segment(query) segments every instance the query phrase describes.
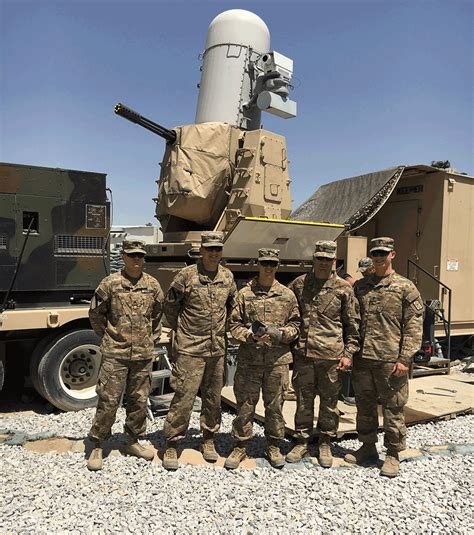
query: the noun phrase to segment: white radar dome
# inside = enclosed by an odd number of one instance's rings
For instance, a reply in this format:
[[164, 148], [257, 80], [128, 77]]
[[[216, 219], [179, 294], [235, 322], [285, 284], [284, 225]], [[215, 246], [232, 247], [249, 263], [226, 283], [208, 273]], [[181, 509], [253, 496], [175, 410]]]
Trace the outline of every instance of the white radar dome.
[[232, 9], [224, 12], [215, 17], [209, 25], [205, 48], [208, 49], [214, 46], [228, 43], [239, 44], [250, 47], [255, 50], [261, 53], [269, 51], [270, 47], [270, 33], [268, 27], [260, 17], [253, 13], [245, 10], [237, 9]]

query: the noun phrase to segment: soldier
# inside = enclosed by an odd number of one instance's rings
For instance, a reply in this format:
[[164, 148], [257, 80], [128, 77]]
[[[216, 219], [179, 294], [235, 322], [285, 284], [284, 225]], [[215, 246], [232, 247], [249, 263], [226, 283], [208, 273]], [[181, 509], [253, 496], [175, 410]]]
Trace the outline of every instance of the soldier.
[[374, 274], [376, 272], [375, 271], [372, 259], [368, 257], [363, 257], [365, 258], [360, 259], [358, 263], [358, 267], [357, 271], [361, 273], [363, 277], [364, 278], [368, 277]]
[[321, 397], [317, 427], [319, 431], [319, 462], [321, 466], [329, 468], [333, 462], [329, 439], [337, 434], [339, 415], [337, 407], [338, 398], [342, 383], [340, 373], [350, 368], [353, 354], [359, 349], [358, 336], [358, 327], [359, 315], [352, 287], [333, 272], [336, 260], [336, 243], [332, 241], [318, 241], [315, 245], [315, 252], [313, 256], [313, 271], [294, 280], [289, 286], [294, 292], [298, 300], [302, 321], [300, 337], [294, 348], [293, 384], [297, 398], [297, 407], [295, 417], [295, 429], [297, 436], [297, 442], [286, 458], [288, 462], [297, 462], [308, 453], [308, 443], [313, 430], [314, 402], [317, 393]]
[[266, 456], [273, 467], [282, 467], [286, 462], [279, 448], [285, 432], [285, 422], [282, 414], [283, 396], [289, 377], [288, 366], [292, 359], [289, 343], [298, 337], [300, 320], [297, 301], [293, 292], [274, 279], [279, 263], [279, 249], [259, 249], [258, 267], [259, 275], [251, 280], [246, 286], [239, 291], [230, 319], [230, 333], [240, 344], [237, 359], [237, 368], [234, 380], [234, 391], [237, 403], [237, 415], [233, 423], [232, 434], [237, 443], [231, 454], [225, 461], [225, 468], [235, 469], [246, 456], [246, 444], [252, 436], [253, 421], [256, 405], [262, 390], [265, 412]]
[[399, 452], [405, 449], [406, 431], [404, 416], [404, 407], [408, 399], [408, 372], [412, 357], [420, 347], [422, 332], [422, 322], [424, 306], [419, 293], [413, 283], [395, 272], [392, 266], [392, 261], [395, 256], [394, 239], [386, 237], [372, 239], [370, 253], [374, 264], [375, 274], [359, 281], [355, 290], [360, 305], [361, 315], [361, 350], [354, 360], [353, 379], [357, 408], [357, 428], [359, 440], [364, 444], [355, 452], [344, 457], [347, 462], [360, 464], [378, 461], [378, 454], [376, 448], [378, 423], [377, 399], [382, 403], [385, 440], [387, 454], [380, 474], [392, 478], [399, 474]]
[[192, 408], [199, 389], [201, 389], [202, 406], [200, 422], [203, 433], [203, 456], [206, 461], [215, 462], [218, 458], [214, 443], [214, 434], [218, 431], [221, 421], [221, 391], [223, 387], [226, 344], [225, 338], [227, 317], [233, 305], [237, 290], [232, 273], [220, 264], [223, 248], [223, 232], [203, 232], [201, 239], [201, 259], [197, 264], [183, 268], [175, 277], [165, 299], [164, 312], [170, 327], [176, 332], [174, 362], [171, 382], [175, 392], [164, 426], [164, 431], [167, 441], [163, 461], [164, 469], [175, 470], [179, 467], [176, 447], [177, 441], [184, 437], [189, 424]]
[[160, 336], [160, 323], [164, 296], [158, 281], [142, 271], [146, 252], [144, 248], [146, 242], [125, 240], [123, 244], [123, 255], [124, 269], [103, 279], [96, 290], [90, 306], [89, 317], [93, 329], [102, 339], [101, 345], [102, 361], [97, 384], [98, 403], [89, 436], [94, 446], [87, 464], [88, 470], [100, 470], [102, 466], [102, 443], [110, 434], [124, 389], [127, 398], [125, 430], [128, 440], [127, 453], [151, 461], [154, 456], [154, 449], [139, 444], [138, 440], [144, 436], [146, 428], [146, 405], [150, 390], [154, 343]]

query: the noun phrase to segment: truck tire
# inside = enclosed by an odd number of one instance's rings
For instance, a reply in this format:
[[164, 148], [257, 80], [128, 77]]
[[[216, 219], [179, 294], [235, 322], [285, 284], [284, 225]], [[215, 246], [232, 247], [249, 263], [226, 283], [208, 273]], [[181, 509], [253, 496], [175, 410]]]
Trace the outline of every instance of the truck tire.
[[38, 391], [53, 405], [63, 411], [75, 411], [95, 406], [97, 401], [95, 389], [101, 361], [100, 338], [90, 329], [83, 329], [64, 333], [52, 340], [43, 350], [38, 362], [36, 377], [38, 384]]
[[42, 397], [46, 399], [46, 393], [43, 386], [42, 382], [39, 377], [39, 365], [46, 351], [46, 348], [50, 346], [53, 340], [57, 337], [57, 333], [53, 333], [38, 340], [32, 354], [30, 359], [29, 366], [30, 378], [34, 388]]
[[4, 383], [5, 373], [5, 364], [4, 360], [0, 357], [0, 392], [2, 391]]

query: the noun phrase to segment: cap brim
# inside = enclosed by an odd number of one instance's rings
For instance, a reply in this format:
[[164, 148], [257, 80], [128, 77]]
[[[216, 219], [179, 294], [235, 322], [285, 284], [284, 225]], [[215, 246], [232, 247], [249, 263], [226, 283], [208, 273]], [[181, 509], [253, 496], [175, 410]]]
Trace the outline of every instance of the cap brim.
[[279, 259], [278, 259], [274, 257], [269, 257], [265, 256], [263, 257], [259, 257], [257, 261], [259, 262], [264, 261], [271, 261], [279, 263]]
[[212, 247], [223, 247], [223, 243], [215, 242], [211, 243], [207, 243], [203, 244], [200, 245], [205, 248]]
[[320, 257], [322, 257], [331, 259], [335, 259], [336, 257], [336, 255], [335, 254], [320, 252], [316, 252], [313, 254], [313, 258]]
[[145, 255], [146, 255], [146, 251], [142, 249], [136, 248], [132, 248], [134, 249], [124, 249], [124, 252], [128, 254], [135, 253], [139, 253]]
[[393, 251], [393, 248], [383, 247], [377, 247], [370, 249], [370, 253], [371, 253], [375, 251], [382, 251], [389, 252]]

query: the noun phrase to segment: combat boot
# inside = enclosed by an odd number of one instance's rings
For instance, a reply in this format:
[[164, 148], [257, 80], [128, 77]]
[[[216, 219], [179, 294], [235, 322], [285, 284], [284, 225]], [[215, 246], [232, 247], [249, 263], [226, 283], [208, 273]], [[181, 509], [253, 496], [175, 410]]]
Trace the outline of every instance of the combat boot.
[[91, 471], [97, 471], [103, 469], [102, 447], [96, 446], [91, 452], [87, 462], [87, 468]]
[[374, 443], [363, 443], [361, 447], [357, 451], [345, 455], [344, 460], [351, 464], [373, 464], [377, 462], [379, 458], [378, 453], [376, 447]]
[[319, 441], [319, 463], [321, 467], [326, 468], [330, 468], [333, 463], [333, 458], [330, 446], [330, 437], [326, 435], [321, 435]]
[[203, 435], [202, 452], [204, 460], [208, 462], [216, 462], [219, 457], [214, 444], [214, 434], [209, 432], [204, 432]]
[[400, 467], [399, 457], [398, 452], [387, 451], [386, 457], [382, 467], [380, 471], [380, 475], [392, 478], [392, 477], [396, 477], [399, 473]]
[[178, 470], [179, 466], [177, 451], [176, 442], [167, 442], [165, 451], [163, 455], [162, 466], [167, 470]]
[[307, 456], [309, 450], [308, 445], [308, 441], [304, 440], [297, 443], [292, 449], [286, 456], [286, 461], [290, 463], [295, 463], [300, 461], [303, 457]]
[[265, 451], [265, 454], [272, 467], [277, 468], [281, 468], [285, 463], [285, 458], [282, 454], [278, 445], [279, 441], [268, 441]]
[[136, 439], [130, 438], [127, 446], [125, 451], [129, 455], [144, 459], [149, 461], [153, 460], [155, 453], [154, 449], [150, 446], [144, 446], [139, 443]]
[[230, 455], [227, 458], [223, 466], [227, 469], [235, 469], [239, 467], [240, 462], [244, 460], [247, 456], [245, 444], [243, 442], [239, 442], [234, 448]]

